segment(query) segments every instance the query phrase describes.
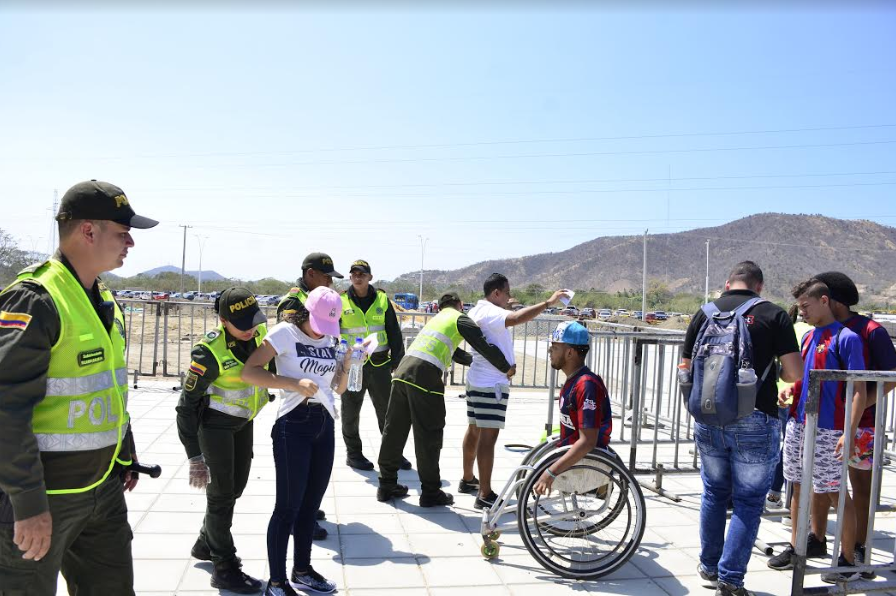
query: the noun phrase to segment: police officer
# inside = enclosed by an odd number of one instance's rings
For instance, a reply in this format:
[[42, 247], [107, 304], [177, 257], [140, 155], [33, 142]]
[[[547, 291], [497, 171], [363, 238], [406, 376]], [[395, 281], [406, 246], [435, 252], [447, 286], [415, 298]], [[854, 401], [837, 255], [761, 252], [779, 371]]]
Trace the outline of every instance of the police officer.
[[135, 214], [123, 190], [111, 184], [92, 180], [74, 185], [64, 194], [57, 216], [60, 247], [48, 261], [26, 268], [0, 296], [0, 572], [0, 594], [39, 596], [55, 594], [60, 569], [72, 595], [133, 595], [132, 537], [123, 490], [133, 490], [138, 479], [124, 468], [136, 459], [127, 406], [126, 334], [122, 312], [98, 274], [121, 267], [133, 243], [130, 228], [151, 228], [159, 222]]
[[[298, 285], [292, 288], [288, 294], [279, 302], [277, 309], [277, 318], [280, 322], [285, 314], [289, 314], [297, 310], [298, 305], [303, 305], [309, 293], [317, 287], [332, 287], [333, 278], [343, 279], [345, 277], [340, 273], [335, 271], [332, 258], [328, 254], [321, 252], [314, 252], [307, 255], [302, 264], [302, 276], [298, 281]], [[324, 540], [328, 534], [327, 530], [316, 522], [313, 536], [313, 540]], [[322, 521], [326, 517], [324, 511], [320, 510], [317, 513], [317, 519]]]
[[[363, 366], [362, 387], [360, 391], [347, 391], [342, 395], [341, 404], [342, 431], [347, 453], [346, 464], [353, 468], [361, 470], [374, 470], [374, 465], [362, 454], [362, 443], [359, 432], [359, 419], [365, 391], [369, 392], [376, 413], [379, 429], [382, 434], [389, 399], [391, 372], [396, 369], [404, 354], [404, 345], [401, 330], [394, 309], [385, 292], [370, 285], [372, 273], [369, 263], [364, 260], [356, 260], [350, 267], [351, 286], [341, 295], [343, 307], [340, 324], [341, 337], [352, 347], [358, 337], [363, 339], [372, 334], [376, 334], [377, 346]], [[402, 456], [401, 469], [411, 469], [410, 462]]]
[[253, 420], [270, 399], [267, 390], [247, 384], [240, 379], [244, 364], [266, 335], [266, 317], [259, 307], [252, 292], [242, 287], [233, 287], [224, 291], [214, 304], [221, 322], [218, 328], [208, 333], [193, 349], [191, 363], [177, 408], [178, 433], [190, 460], [189, 481], [194, 488], [207, 489], [207, 508], [200, 534], [191, 551], [192, 557], [215, 563], [210, 586], [245, 594], [261, 592], [262, 582], [243, 573], [230, 530], [236, 501], [241, 495], [248, 480], [253, 452]]
[[409, 487], [397, 483], [397, 474], [401, 461], [401, 453], [413, 426], [416, 457], [421, 486], [420, 507], [428, 507], [453, 504], [453, 496], [441, 490], [439, 459], [445, 423], [444, 377], [452, 360], [468, 367], [473, 356], [457, 347], [464, 340], [495, 367], [510, 378], [515, 374], [515, 368], [510, 365], [499, 348], [487, 342], [480, 328], [467, 316], [462, 313], [463, 303], [456, 293], [448, 292], [439, 299], [440, 312], [428, 322], [411, 345], [396, 371], [392, 385], [378, 461], [380, 474], [377, 500], [384, 501], [405, 496]]
[[292, 288], [286, 296], [279, 303], [277, 309], [278, 321], [284, 312], [296, 311], [296, 304], [304, 304], [308, 293], [319, 286], [332, 287], [333, 277], [341, 279], [345, 277], [340, 273], [335, 271], [332, 258], [324, 252], [314, 252], [306, 256], [302, 265], [302, 276], [298, 281], [298, 285]]

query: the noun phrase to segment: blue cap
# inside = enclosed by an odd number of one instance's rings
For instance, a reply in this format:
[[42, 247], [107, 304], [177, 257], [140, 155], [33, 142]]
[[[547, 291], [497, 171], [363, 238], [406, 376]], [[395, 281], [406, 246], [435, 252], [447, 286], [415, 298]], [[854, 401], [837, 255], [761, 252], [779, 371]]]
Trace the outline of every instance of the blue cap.
[[590, 341], [589, 334], [587, 328], [578, 322], [571, 321], [567, 321], [559, 324], [552, 334], [552, 342], [565, 343], [571, 345], [589, 345]]

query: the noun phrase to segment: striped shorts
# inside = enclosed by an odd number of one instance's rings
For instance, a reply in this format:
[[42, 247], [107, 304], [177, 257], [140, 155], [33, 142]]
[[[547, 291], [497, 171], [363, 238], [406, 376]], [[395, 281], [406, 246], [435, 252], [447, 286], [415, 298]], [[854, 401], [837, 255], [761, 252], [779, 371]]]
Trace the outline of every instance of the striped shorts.
[[481, 428], [503, 429], [505, 425], [507, 402], [509, 395], [509, 385], [501, 385], [501, 400], [497, 399], [496, 387], [485, 388], [472, 386], [467, 382], [466, 393], [468, 424]]

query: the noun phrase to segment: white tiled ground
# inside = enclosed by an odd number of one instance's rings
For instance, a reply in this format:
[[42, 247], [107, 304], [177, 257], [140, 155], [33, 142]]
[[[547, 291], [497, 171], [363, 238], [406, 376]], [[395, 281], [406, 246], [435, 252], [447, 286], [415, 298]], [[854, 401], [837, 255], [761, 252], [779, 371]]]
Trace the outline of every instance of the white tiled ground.
[[[679, 504], [645, 491], [649, 521], [639, 550], [624, 568], [601, 580], [577, 582], [553, 576], [536, 563], [523, 546], [513, 518], [507, 515], [500, 558], [488, 562], [480, 556], [479, 514], [471, 496], [455, 494], [456, 504], [451, 508], [422, 509], [417, 506], [419, 483], [415, 471], [400, 472], [400, 481], [411, 486], [411, 496], [392, 505], [375, 501], [376, 472], [360, 473], [346, 466], [337, 424], [337, 451], [331, 483], [323, 504], [331, 537], [315, 544], [312, 553], [314, 568], [337, 582], [340, 594], [406, 596], [489, 595], [539, 596], [583, 593], [649, 596], [654, 595], [713, 594], [695, 575], [699, 553], [698, 520], [700, 481], [695, 473], [664, 477], [664, 487], [684, 498]], [[176, 435], [174, 382], [141, 381], [139, 389], [131, 392], [130, 405], [141, 461], [163, 465], [164, 473], [160, 479], [143, 478], [136, 492], [127, 495], [134, 534], [136, 589], [141, 596], [220, 594], [209, 586], [210, 564], [193, 560], [188, 554], [199, 529], [204, 509], [204, 495], [188, 487], [184, 452]], [[269, 434], [276, 408], [268, 407], [256, 422], [255, 457], [249, 484], [235, 511], [234, 536], [246, 573], [267, 579], [266, 530], [275, 494], [273, 459]], [[511, 396], [508, 427], [500, 436], [495, 468], [496, 483], [503, 483], [522, 459], [522, 454], [504, 449], [504, 443], [532, 444], [541, 432], [547, 407], [546, 392], [517, 391]], [[448, 417], [441, 467], [448, 491], [454, 493], [461, 471], [461, 439], [466, 426], [465, 407], [455, 388], [446, 397]], [[748, 587], [760, 594], [784, 595], [790, 593], [790, 574], [768, 570], [765, 557], [754, 551], [747, 578]], [[375, 461], [380, 441], [372, 406], [366, 403], [362, 412], [362, 436], [367, 457]], [[882, 562], [884, 549], [892, 549], [896, 517], [879, 515], [875, 540], [875, 560]], [[779, 547], [790, 535], [774, 521], [763, 521], [759, 537]], [[888, 502], [896, 495], [896, 478], [888, 473], [882, 492]], [[639, 462], [650, 457], [649, 445], [639, 450]], [[412, 439], [405, 454], [414, 462]], [[617, 450], [628, 460], [628, 448], [617, 445]], [[667, 447], [660, 446], [660, 458], [669, 456]], [[821, 585], [816, 575], [806, 585]], [[622, 426], [617, 419], [614, 438]]]

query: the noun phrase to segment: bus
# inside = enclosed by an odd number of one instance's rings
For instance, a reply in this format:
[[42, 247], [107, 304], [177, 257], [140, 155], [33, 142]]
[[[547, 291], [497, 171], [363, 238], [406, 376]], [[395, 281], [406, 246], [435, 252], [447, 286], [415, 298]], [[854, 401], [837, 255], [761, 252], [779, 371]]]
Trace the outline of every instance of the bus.
[[405, 310], [416, 310], [419, 305], [418, 295], [411, 293], [394, 293], [394, 302]]

